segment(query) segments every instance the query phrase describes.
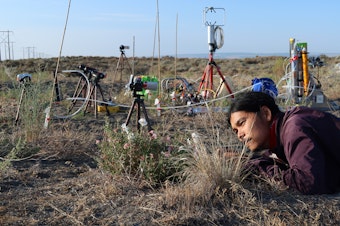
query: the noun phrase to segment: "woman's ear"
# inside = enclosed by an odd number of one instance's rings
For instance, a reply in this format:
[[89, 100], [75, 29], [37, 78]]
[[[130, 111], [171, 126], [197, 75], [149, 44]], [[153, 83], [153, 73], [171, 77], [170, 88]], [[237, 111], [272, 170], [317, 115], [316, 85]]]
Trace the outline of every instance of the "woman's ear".
[[266, 106], [262, 106], [261, 109], [261, 115], [263, 118], [264, 119], [269, 122], [271, 121], [273, 117], [272, 114], [271, 110]]

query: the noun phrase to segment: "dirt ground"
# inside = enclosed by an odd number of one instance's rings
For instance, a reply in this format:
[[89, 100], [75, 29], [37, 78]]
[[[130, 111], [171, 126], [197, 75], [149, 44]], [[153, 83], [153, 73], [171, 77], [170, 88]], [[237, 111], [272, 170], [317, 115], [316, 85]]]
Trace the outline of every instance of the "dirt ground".
[[[74, 120], [67, 122], [55, 122], [42, 138], [51, 140], [41, 143], [39, 153], [27, 159], [14, 160], [9, 168], [1, 172], [0, 181], [0, 224], [5, 225], [242, 225], [246, 224], [255, 225], [267, 225], [255, 218], [253, 223], [232, 211], [228, 211], [224, 205], [197, 206], [197, 210], [191, 210], [188, 215], [173, 207], [169, 208], [164, 201], [165, 197], [164, 188], [154, 188], [133, 178], [122, 178], [114, 176], [102, 170], [98, 163], [99, 151], [95, 141], [101, 139], [101, 129], [104, 123], [104, 119], [100, 118], [96, 120], [90, 119], [85, 122]], [[253, 194], [262, 210], [282, 220], [278, 225], [338, 225], [340, 221], [340, 194], [313, 196], [305, 196], [290, 192], [257, 191], [253, 190]], [[59, 138], [54, 141], [52, 129], [67, 132], [71, 130], [77, 131], [78, 135], [71, 138], [65, 134], [66, 140]], [[126, 114], [112, 116], [112, 120], [124, 121]], [[188, 117], [182, 123], [195, 123], [195, 118]], [[83, 136], [89, 136], [86, 143]]]

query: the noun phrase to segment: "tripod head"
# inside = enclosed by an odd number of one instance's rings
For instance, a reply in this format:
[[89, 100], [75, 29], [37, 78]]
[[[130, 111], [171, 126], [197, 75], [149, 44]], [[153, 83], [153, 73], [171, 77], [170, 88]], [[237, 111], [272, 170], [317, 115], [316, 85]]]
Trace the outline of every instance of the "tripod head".
[[141, 94], [142, 90], [143, 92], [144, 85], [140, 77], [137, 77], [137, 79], [135, 79], [135, 82], [133, 78], [129, 86], [131, 91], [133, 92], [133, 97], [135, 97], [139, 98], [143, 96], [145, 95]]
[[96, 69], [91, 67], [89, 67], [85, 65], [81, 64], [78, 68], [80, 69], [88, 76], [89, 80], [92, 80], [93, 77], [93, 83], [98, 83], [99, 81], [100, 80], [106, 77], [106, 75], [105, 74], [100, 72]]
[[120, 45], [119, 50], [120, 48], [121, 53], [125, 53], [124, 52], [125, 49], [129, 49], [129, 46]]
[[150, 78], [149, 76], [139, 76], [135, 77], [134, 75], [130, 75], [130, 79], [128, 84], [124, 87], [128, 88], [135, 93], [134, 96], [144, 96], [146, 90], [155, 91], [158, 89], [158, 80], [154, 78]]

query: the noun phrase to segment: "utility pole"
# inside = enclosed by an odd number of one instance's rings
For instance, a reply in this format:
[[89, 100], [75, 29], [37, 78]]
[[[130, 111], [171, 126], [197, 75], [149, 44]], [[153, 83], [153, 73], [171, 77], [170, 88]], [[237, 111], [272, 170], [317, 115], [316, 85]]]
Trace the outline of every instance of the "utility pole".
[[27, 59], [30, 59], [31, 57], [31, 52], [32, 54], [32, 58], [35, 58], [35, 48], [37, 47], [26, 47], [27, 51]]
[[8, 30], [6, 31], [0, 31], [1, 35], [0, 36], [1, 40], [0, 45], [1, 48], [1, 45], [3, 42], [6, 49], [6, 45], [7, 43], [8, 53], [8, 58], [10, 61], [12, 57], [11, 56], [11, 46], [10, 37], [10, 33], [14, 33], [13, 32]]
[[14, 60], [14, 50], [13, 46], [14, 42], [11, 42], [11, 47], [12, 53], [11, 51], [12, 55], [12, 59]]

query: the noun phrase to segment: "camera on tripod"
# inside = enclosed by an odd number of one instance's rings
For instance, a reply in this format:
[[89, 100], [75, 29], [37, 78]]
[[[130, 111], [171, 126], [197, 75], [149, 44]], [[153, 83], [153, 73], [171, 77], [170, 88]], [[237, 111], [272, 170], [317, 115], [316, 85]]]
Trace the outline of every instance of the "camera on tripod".
[[120, 51], [124, 51], [124, 49], [129, 49], [129, 46], [126, 46], [122, 45], [118, 48], [120, 48]]
[[[124, 125], [125, 127], [128, 126], [131, 116], [136, 106], [138, 111], [136, 115], [137, 117], [137, 128], [139, 132], [140, 130], [140, 124], [143, 126], [147, 125], [148, 127], [148, 132], [152, 131], [152, 127], [151, 127], [144, 102], [144, 98], [140, 98], [145, 95], [144, 93], [146, 89], [154, 88], [150, 86], [149, 86], [148, 82], [142, 80], [146, 78], [142, 76], [139, 76], [135, 78], [133, 74], [130, 77], [129, 85], [128, 85], [130, 89], [133, 93], [134, 100], [132, 105], [129, 111], [128, 116]], [[140, 112], [141, 108], [144, 114], [145, 118], [146, 119], [140, 118], [141, 114]]]
[[98, 71], [97, 69], [86, 66], [82, 64], [78, 68], [84, 71], [84, 73], [88, 75], [88, 76], [90, 80], [93, 76], [95, 82], [97, 82], [102, 79], [106, 77], [106, 75], [105, 74]]
[[140, 77], [137, 77], [134, 82], [133, 80], [132, 80], [129, 86], [131, 91], [133, 91], [133, 95], [135, 98], [138, 94], [138, 96], [142, 96], [144, 95], [140, 93], [142, 92], [144, 87], [143, 87], [144, 85]]
[[107, 76], [103, 73], [96, 71], [97, 72], [92, 72], [92, 76], [96, 79], [94, 80], [98, 80], [97, 81], [106, 77]]
[[[135, 77], [132, 75], [131, 75], [129, 83], [129, 86], [130, 90], [134, 92], [134, 96], [139, 95], [140, 96], [144, 96], [144, 95], [145, 90], [152, 90], [154, 91], [158, 89], [158, 81], [155, 80], [155, 78], [151, 79], [147, 76], [139, 76]], [[138, 91], [138, 94], [137, 93]]]

